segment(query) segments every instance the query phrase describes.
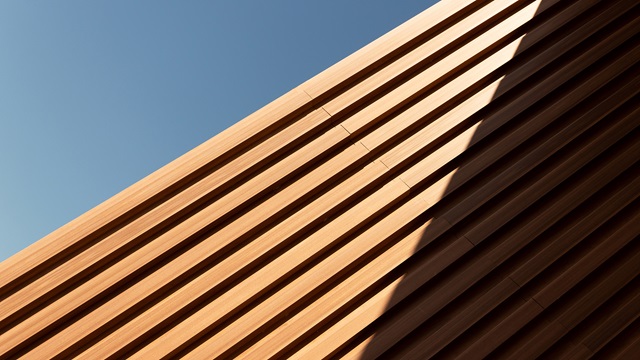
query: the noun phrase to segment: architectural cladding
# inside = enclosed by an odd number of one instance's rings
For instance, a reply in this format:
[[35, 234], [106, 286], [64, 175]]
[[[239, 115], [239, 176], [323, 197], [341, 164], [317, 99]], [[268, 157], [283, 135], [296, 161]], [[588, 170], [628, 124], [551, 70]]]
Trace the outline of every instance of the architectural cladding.
[[430, 357], [499, 358], [629, 357], [640, 353], [640, 166], [640, 15], [638, 0], [444, 0], [188, 153], [6, 261], [0, 265], [0, 357], [55, 358], [270, 358], [426, 358]]

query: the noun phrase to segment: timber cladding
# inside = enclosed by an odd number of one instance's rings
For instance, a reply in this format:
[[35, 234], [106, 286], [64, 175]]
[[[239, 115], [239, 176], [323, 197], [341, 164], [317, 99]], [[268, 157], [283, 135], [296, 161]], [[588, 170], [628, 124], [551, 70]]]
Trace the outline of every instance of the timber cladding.
[[0, 264], [0, 358], [251, 358], [494, 358], [631, 358], [640, 356], [640, 166], [640, 4], [635, 0], [444, 0], [102, 204]]

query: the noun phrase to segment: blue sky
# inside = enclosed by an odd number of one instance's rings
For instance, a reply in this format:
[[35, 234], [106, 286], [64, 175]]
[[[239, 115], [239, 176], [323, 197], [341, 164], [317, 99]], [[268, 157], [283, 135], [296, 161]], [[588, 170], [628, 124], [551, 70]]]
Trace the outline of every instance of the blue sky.
[[317, 1], [271, 0], [165, 1], [6, 1], [0, 3], [0, 182], [0, 262], [95, 206], [201, 143], [425, 9], [437, 1], [328, 0]]

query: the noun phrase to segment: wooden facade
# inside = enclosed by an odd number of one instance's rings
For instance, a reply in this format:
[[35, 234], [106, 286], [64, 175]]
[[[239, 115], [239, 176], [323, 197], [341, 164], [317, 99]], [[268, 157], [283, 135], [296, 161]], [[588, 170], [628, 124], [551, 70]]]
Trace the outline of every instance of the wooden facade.
[[0, 358], [197, 358], [411, 358], [631, 358], [640, 354], [640, 129], [640, 4], [635, 0], [443, 0], [220, 134], [0, 264]]

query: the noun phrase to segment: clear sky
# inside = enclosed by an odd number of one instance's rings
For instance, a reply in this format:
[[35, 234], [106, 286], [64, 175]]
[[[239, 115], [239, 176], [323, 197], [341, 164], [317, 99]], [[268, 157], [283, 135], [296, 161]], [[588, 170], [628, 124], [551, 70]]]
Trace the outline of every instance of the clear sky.
[[62, 1], [0, 1], [0, 262], [181, 155], [430, 6], [437, 1], [328, 0], [318, 1], [285, 0], [135, 1], [130, 0]]

